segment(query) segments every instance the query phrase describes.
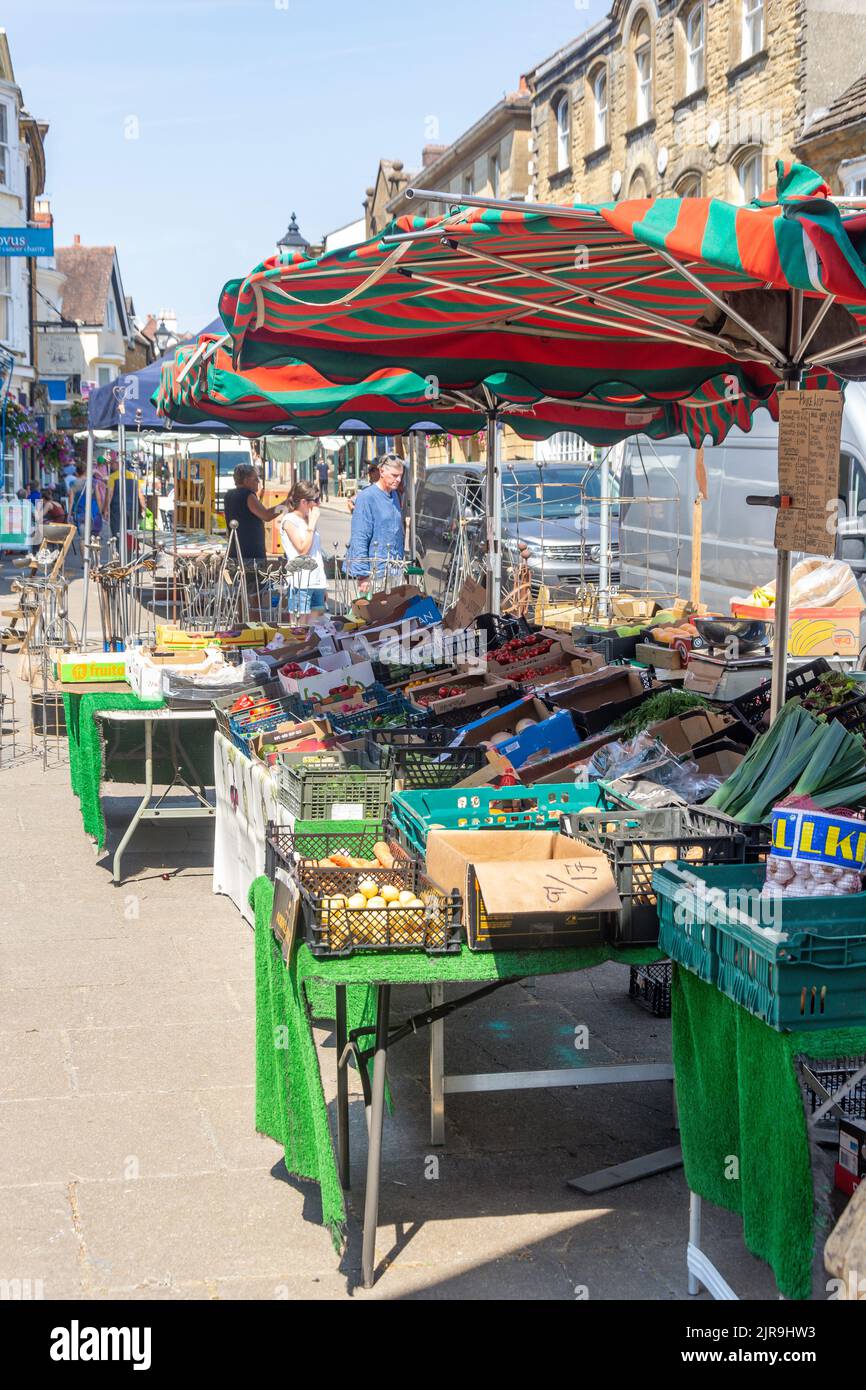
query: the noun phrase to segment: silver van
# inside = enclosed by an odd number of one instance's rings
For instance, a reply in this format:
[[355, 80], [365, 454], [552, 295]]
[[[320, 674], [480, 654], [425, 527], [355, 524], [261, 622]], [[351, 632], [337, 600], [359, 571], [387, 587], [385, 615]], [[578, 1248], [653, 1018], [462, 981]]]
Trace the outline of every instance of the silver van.
[[[702, 508], [701, 597], [713, 610], [728, 614], [731, 596], [742, 596], [775, 579], [775, 508], [746, 505], [746, 496], [775, 494], [778, 490], [778, 427], [765, 409], [757, 410], [750, 432], [733, 429], [721, 445], [705, 447], [704, 457], [709, 495]], [[683, 436], [659, 443], [638, 435], [625, 445], [620, 485], [620, 582], [622, 590], [688, 597], [690, 588], [693, 506], [697, 493], [694, 450]], [[847, 387], [843, 420], [839, 480], [839, 529], [836, 555], [850, 565], [866, 593], [866, 385], [853, 383]]]

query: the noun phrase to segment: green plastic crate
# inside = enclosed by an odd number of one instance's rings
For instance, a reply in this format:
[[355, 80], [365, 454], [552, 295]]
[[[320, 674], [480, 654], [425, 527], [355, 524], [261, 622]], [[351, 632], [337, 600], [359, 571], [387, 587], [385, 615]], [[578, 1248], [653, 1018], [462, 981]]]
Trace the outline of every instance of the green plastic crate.
[[394, 794], [391, 811], [394, 822], [408, 846], [421, 855], [425, 855], [428, 830], [432, 828], [456, 830], [475, 829], [558, 829], [563, 815], [605, 804], [599, 783], [579, 785], [570, 782], [559, 784], [538, 784], [530, 787], [512, 786], [501, 788], [484, 787], [446, 790], [421, 790]]
[[[372, 819], [355, 821], [337, 820], [317, 820], [297, 819], [294, 828], [295, 846], [299, 852], [311, 858], [324, 858], [330, 851], [329, 846], [330, 836], [347, 834], [363, 836], [358, 856], [371, 856], [375, 845], [388, 838], [385, 821]], [[268, 836], [277, 828], [268, 823]]]
[[[317, 768], [308, 764], [294, 765], [278, 761], [276, 766], [280, 802], [292, 816], [303, 820], [322, 821], [334, 819], [336, 807], [360, 808], [359, 820], [383, 820], [391, 796], [392, 774], [390, 768], [382, 769], [365, 766], [338, 768]], [[347, 810], [341, 818], [350, 819], [353, 812]]]
[[702, 867], [681, 863], [656, 870], [652, 882], [658, 898], [660, 925], [659, 944], [674, 960], [714, 984], [732, 1000], [779, 1032], [866, 1024], [866, 894], [837, 897], [781, 897], [764, 901], [771, 905], [763, 909], [760, 894], [766, 877], [763, 864]]

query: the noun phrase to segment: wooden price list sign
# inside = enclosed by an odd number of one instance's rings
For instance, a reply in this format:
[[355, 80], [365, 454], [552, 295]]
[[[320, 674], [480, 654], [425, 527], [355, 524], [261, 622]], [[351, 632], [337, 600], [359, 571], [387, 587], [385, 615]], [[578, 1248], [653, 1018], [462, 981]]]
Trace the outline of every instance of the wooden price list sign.
[[775, 542], [777, 549], [833, 557], [836, 550], [837, 508], [843, 399], [840, 391], [785, 391], [779, 395], [779, 492], [782, 498], [790, 497], [790, 504], [780, 506], [777, 516]]

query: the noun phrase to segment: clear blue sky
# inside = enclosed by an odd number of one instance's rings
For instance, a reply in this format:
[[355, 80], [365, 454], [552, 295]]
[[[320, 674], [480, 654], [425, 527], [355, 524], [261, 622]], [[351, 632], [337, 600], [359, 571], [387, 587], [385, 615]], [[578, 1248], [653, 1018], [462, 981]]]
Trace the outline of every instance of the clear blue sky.
[[409, 171], [418, 167], [430, 116], [438, 119], [440, 141], [451, 142], [518, 82], [518, 77], [607, 12], [607, 0], [333, 0], [6, 0], [1, 21], [7, 31], [16, 77], [31, 115], [48, 122], [46, 191], [52, 199], [57, 245], [67, 244], [77, 232], [85, 244], [116, 244], [125, 286], [140, 313], [174, 306], [182, 326], [194, 331], [215, 316], [221, 284], [271, 254], [294, 209], [310, 241], [356, 218], [381, 156], [402, 159]]

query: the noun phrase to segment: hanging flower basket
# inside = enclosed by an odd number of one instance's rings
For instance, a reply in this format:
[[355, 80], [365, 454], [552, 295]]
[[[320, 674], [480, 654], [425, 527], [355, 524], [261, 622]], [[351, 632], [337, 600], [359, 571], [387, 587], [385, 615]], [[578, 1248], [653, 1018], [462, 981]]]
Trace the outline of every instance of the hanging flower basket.
[[49, 432], [40, 438], [38, 446], [42, 465], [46, 470], [56, 470], [61, 469], [67, 464], [75, 461], [75, 453], [74, 444], [70, 436], [62, 432]]
[[10, 398], [6, 400], [5, 413], [5, 429], [7, 446], [17, 443], [21, 448], [38, 446], [40, 437], [33, 412], [27, 407], [22, 405], [14, 399]]

